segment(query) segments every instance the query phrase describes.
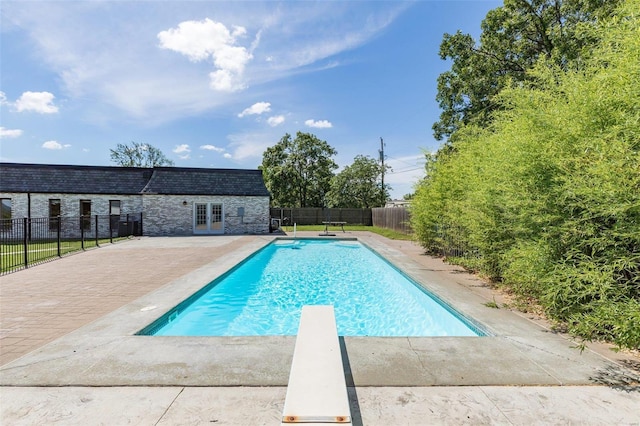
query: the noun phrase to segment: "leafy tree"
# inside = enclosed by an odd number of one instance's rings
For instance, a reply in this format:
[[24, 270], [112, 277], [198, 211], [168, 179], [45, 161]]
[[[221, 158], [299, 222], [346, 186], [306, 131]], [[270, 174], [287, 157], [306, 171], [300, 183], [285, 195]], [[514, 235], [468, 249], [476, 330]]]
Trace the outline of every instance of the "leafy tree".
[[332, 158], [338, 152], [326, 142], [319, 139], [314, 134], [298, 132], [293, 140], [289, 134], [285, 134], [277, 144], [268, 148], [263, 154], [263, 160], [260, 168], [263, 172], [265, 183], [272, 196], [272, 205], [283, 207], [323, 207], [325, 203], [325, 197], [330, 189], [330, 183], [334, 170], [338, 167]]
[[123, 144], [118, 144], [116, 148], [110, 150], [110, 157], [112, 162], [124, 167], [144, 167], [171, 166], [175, 164], [163, 154], [161, 150], [149, 144], [134, 142], [129, 145]]
[[[330, 207], [348, 208], [369, 208], [384, 205], [383, 200], [386, 202], [389, 198], [390, 185], [385, 184], [384, 192], [381, 186], [381, 180], [382, 166], [374, 159], [368, 156], [359, 155], [354, 158], [354, 162], [350, 165], [346, 167], [331, 180], [331, 189], [327, 195], [328, 203]], [[390, 170], [390, 166], [385, 166], [385, 170]]]
[[417, 237], [426, 249], [442, 253], [452, 241], [471, 256], [455, 260], [492, 277], [526, 300], [536, 300], [550, 317], [567, 325], [572, 332], [587, 339], [607, 339], [627, 348], [640, 349], [640, 150], [640, 30], [640, 0], [625, 0], [619, 10], [590, 30], [599, 41], [579, 69], [566, 69], [552, 58], [540, 59], [529, 75], [531, 83], [514, 84], [504, 88], [494, 99], [501, 106], [493, 113], [491, 126], [465, 125], [456, 131], [456, 149], [436, 156], [435, 161], [428, 163], [428, 175], [420, 184], [413, 202], [411, 221]]
[[441, 109], [440, 120], [433, 124], [434, 135], [438, 141], [448, 137], [450, 143], [455, 143], [455, 132], [461, 125], [474, 123], [483, 126], [489, 123], [493, 112], [500, 107], [494, 96], [511, 82], [522, 82], [530, 79], [526, 71], [531, 69], [539, 58], [543, 57], [565, 70], [579, 64], [588, 50], [595, 42], [595, 32], [587, 30], [605, 16], [609, 16], [620, 0], [505, 0], [503, 6], [490, 11], [482, 22], [482, 30], [478, 44], [470, 35], [459, 32], [444, 35], [439, 52], [442, 59], [452, 61], [451, 69], [438, 76], [438, 90], [436, 98]]

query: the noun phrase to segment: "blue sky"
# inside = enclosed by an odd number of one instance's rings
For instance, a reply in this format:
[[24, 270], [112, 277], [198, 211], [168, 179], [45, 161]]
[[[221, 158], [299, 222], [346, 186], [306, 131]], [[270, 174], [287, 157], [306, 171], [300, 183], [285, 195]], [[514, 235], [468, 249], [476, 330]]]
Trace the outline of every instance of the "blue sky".
[[450, 67], [437, 56], [443, 34], [461, 30], [477, 37], [486, 12], [501, 5], [501, 1], [283, 1], [1, 1], [0, 132], [0, 160], [6, 162], [99, 165], [112, 165], [109, 152], [119, 143], [141, 142], [155, 145], [180, 167], [255, 168], [260, 164], [264, 150], [278, 142], [285, 133], [310, 132], [337, 149], [336, 162], [343, 168], [360, 154], [378, 158], [381, 136], [385, 142], [386, 162], [394, 169], [385, 178], [391, 185], [394, 199], [408, 193], [423, 174], [423, 151], [435, 151], [440, 143], [433, 138], [431, 127], [440, 114], [435, 99], [438, 75]]

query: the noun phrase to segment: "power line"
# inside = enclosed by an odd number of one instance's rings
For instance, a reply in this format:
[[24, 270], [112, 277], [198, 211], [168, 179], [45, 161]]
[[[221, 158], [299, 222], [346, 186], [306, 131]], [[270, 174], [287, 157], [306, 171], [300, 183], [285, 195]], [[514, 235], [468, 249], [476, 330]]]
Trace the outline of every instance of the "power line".
[[417, 168], [402, 170], [398, 171], [394, 171], [387, 173], [393, 175], [403, 173], [419, 170], [424, 170], [424, 168], [422, 167], [417, 167]]
[[416, 157], [416, 162], [412, 163], [410, 163], [406, 161], [395, 158], [391, 156], [387, 156], [387, 158], [392, 159], [396, 161], [401, 162], [408, 165], [413, 166], [420, 164], [421, 160], [423, 163], [421, 164], [425, 164], [426, 162], [424, 156], [417, 158]]

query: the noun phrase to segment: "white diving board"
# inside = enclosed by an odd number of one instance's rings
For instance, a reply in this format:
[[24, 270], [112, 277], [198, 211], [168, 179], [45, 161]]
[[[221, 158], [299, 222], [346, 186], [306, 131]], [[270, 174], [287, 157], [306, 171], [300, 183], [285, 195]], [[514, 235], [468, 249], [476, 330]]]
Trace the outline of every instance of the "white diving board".
[[294, 352], [283, 412], [282, 425], [289, 426], [300, 422], [306, 426], [332, 424], [351, 425], [352, 421], [333, 306], [317, 306], [307, 305], [303, 307]]

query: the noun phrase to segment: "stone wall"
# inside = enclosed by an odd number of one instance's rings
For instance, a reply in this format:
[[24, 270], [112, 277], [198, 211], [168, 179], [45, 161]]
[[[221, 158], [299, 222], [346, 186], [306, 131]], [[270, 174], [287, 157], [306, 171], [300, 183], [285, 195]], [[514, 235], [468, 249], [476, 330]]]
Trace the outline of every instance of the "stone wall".
[[49, 214], [49, 199], [61, 199], [61, 216], [80, 216], [80, 200], [86, 200], [91, 202], [91, 215], [106, 215], [110, 214], [109, 207], [110, 200], [120, 200], [120, 213], [139, 213], [142, 209], [142, 203], [139, 195], [117, 195], [111, 194], [107, 195], [85, 194], [31, 194], [31, 217], [47, 217]]
[[[218, 203], [223, 205], [224, 234], [260, 234], [269, 232], [269, 198], [257, 196], [188, 196], [166, 195], [107, 195], [85, 194], [30, 194], [31, 218], [46, 218], [49, 214], [49, 199], [61, 199], [61, 217], [80, 217], [80, 200], [91, 200], [91, 215], [109, 215], [109, 200], [121, 200], [121, 214], [143, 212], [143, 227], [144, 235], [153, 236], [179, 236], [194, 235], [194, 203]], [[12, 218], [28, 217], [29, 196], [24, 193], [0, 193], [0, 198], [11, 198]], [[108, 221], [99, 225], [108, 227]], [[242, 209], [245, 215], [240, 215]]]
[[12, 219], [19, 218], [27, 217], [28, 213], [28, 198], [27, 194], [23, 193], [10, 193], [0, 192], [0, 198], [7, 198], [11, 199], [11, 204], [12, 212], [11, 217]]
[[[142, 195], [144, 218], [144, 235], [161, 236], [194, 235], [194, 204], [199, 203], [215, 203], [223, 205], [224, 234], [257, 234], [269, 232], [269, 198], [254, 196], [188, 196], [166, 195], [146, 195]], [[244, 216], [239, 215], [239, 208], [244, 208]]]
[[[80, 200], [86, 200], [91, 201], [91, 215], [109, 215], [109, 202], [112, 200], [120, 200], [121, 204], [121, 213], [139, 213], [142, 209], [142, 201], [140, 195], [107, 195], [85, 194], [65, 194], [55, 193], [49, 194], [33, 193], [29, 195], [25, 193], [0, 193], [0, 198], [11, 198], [12, 202], [12, 218], [34, 217], [49, 217], [49, 199], [59, 199], [61, 203], [61, 216], [70, 216], [75, 217], [80, 216]], [[28, 212], [29, 198], [30, 197], [31, 213]]]
[[[138, 215], [142, 210], [142, 201], [140, 195], [107, 195], [85, 194], [70, 194], [54, 193], [50, 194], [34, 193], [30, 194], [22, 193], [0, 193], [0, 198], [11, 198], [12, 219], [20, 219], [29, 217], [33, 219], [32, 228], [37, 228], [39, 237], [54, 236], [58, 233], [55, 224], [50, 226], [49, 221], [42, 222], [41, 218], [49, 218], [49, 200], [54, 199], [60, 200], [61, 232], [64, 238], [78, 238], [82, 235], [80, 220], [80, 200], [91, 202], [91, 209], [90, 218], [85, 220], [86, 225], [84, 231], [85, 238], [95, 237], [96, 228], [100, 237], [109, 236], [112, 229], [117, 233], [118, 221], [110, 225], [109, 210], [109, 201], [114, 200], [120, 200], [120, 212], [123, 216], [127, 214]], [[21, 236], [21, 227], [17, 229], [5, 229], [15, 237]], [[96, 215], [101, 216], [96, 227]]]
[[[269, 232], [269, 221], [270, 217], [269, 206], [269, 197], [262, 197], [255, 196], [251, 197], [224, 197], [228, 199], [224, 205], [225, 227], [225, 233], [232, 234], [260, 234]], [[244, 216], [239, 216], [239, 208], [244, 208]]]

